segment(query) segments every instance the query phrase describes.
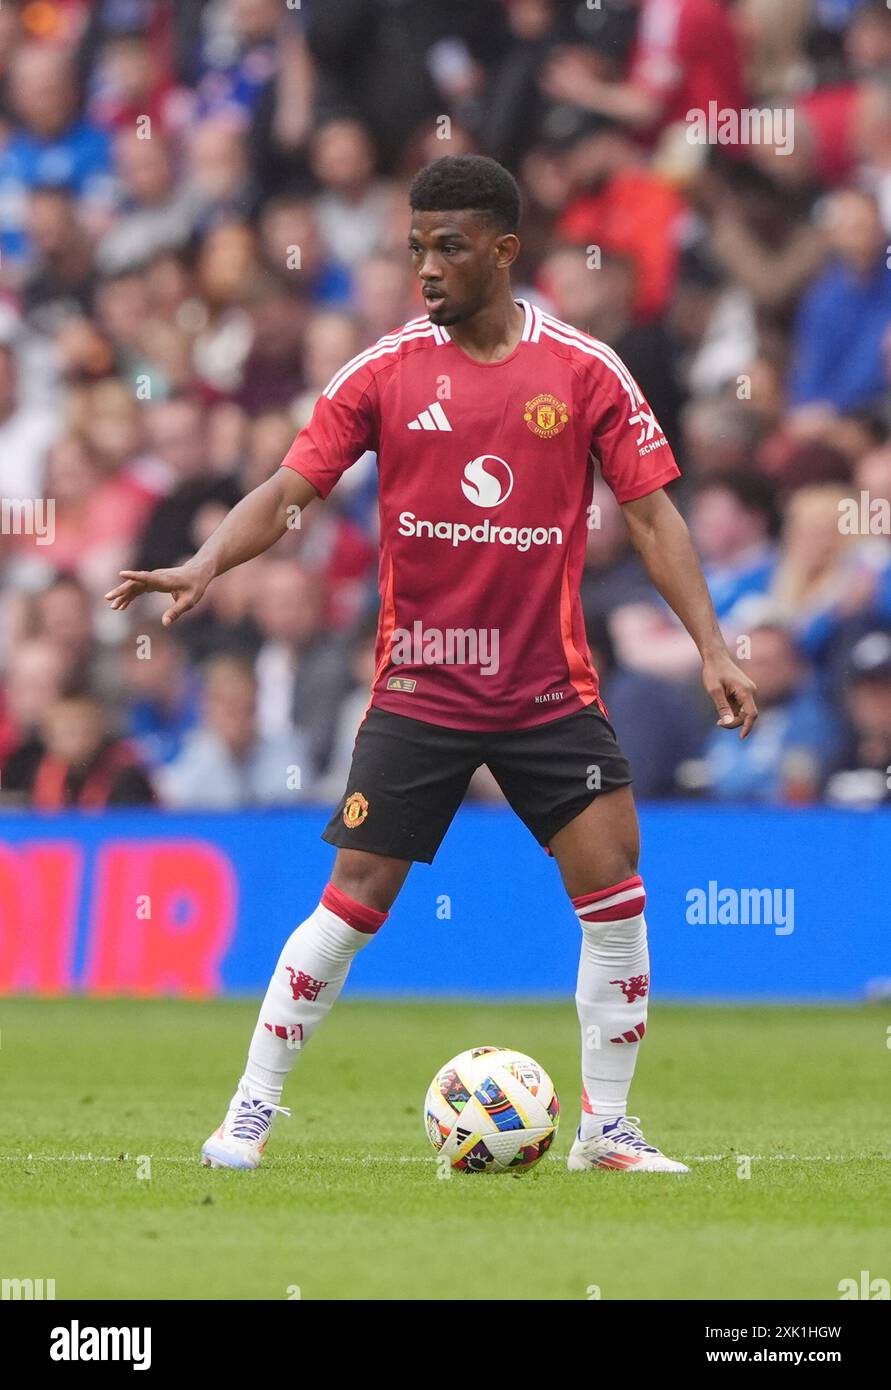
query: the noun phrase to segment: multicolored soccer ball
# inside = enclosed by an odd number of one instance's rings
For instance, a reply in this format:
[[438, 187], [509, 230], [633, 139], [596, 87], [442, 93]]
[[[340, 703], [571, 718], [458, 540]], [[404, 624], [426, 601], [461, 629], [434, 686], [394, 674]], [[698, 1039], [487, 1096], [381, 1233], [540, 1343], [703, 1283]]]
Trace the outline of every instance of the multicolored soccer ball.
[[425, 1120], [428, 1137], [440, 1156], [447, 1158], [453, 1169], [469, 1172], [525, 1171], [538, 1162], [551, 1146], [559, 1124], [559, 1101], [552, 1081], [541, 1065], [522, 1052], [493, 1046], [480, 1046], [461, 1053], [439, 1069], [428, 1090], [425, 1105]]

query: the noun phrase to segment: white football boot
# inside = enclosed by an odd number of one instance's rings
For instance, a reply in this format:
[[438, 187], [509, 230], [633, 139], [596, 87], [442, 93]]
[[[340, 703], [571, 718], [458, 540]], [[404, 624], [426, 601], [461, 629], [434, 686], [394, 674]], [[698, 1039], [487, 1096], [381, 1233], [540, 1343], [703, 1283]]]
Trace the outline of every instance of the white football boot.
[[290, 1118], [290, 1109], [253, 1097], [241, 1083], [223, 1123], [205, 1142], [201, 1151], [202, 1164], [213, 1168], [256, 1169], [261, 1162], [275, 1114], [282, 1114]]
[[657, 1148], [647, 1143], [640, 1130], [638, 1117], [626, 1116], [606, 1127], [602, 1133], [584, 1141], [577, 1135], [567, 1160], [567, 1166], [570, 1171], [582, 1171], [600, 1168], [624, 1171], [686, 1173], [690, 1170], [681, 1162], [669, 1159]]

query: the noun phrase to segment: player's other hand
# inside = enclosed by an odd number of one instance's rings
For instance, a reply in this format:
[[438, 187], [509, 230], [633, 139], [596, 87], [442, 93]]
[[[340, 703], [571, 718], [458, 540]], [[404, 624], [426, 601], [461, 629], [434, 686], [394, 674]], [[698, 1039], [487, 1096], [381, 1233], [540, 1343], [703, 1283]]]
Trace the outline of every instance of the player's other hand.
[[162, 616], [162, 625], [168, 627], [196, 605], [202, 597], [210, 581], [210, 576], [202, 569], [190, 563], [178, 567], [148, 571], [121, 571], [120, 576], [123, 582], [104, 596], [112, 609], [119, 611], [126, 610], [132, 601], [147, 592], [157, 592], [170, 594], [173, 600]]
[[703, 665], [703, 683], [715, 705], [718, 716], [718, 726], [725, 729], [740, 728], [740, 739], [747, 738], [759, 714], [755, 701], [756, 686], [737, 666], [726, 652], [721, 656], [707, 658]]

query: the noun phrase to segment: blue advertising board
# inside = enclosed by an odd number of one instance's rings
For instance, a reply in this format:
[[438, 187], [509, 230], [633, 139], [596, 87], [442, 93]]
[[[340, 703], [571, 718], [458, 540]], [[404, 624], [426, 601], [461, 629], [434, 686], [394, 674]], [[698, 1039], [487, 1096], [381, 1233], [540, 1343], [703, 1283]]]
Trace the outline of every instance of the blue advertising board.
[[[154, 812], [4, 817], [0, 825], [0, 993], [180, 995], [247, 994], [262, 991], [285, 937], [318, 901], [335, 852], [318, 838], [329, 813], [321, 808], [252, 813], [172, 815]], [[654, 990], [662, 999], [858, 999], [875, 980], [891, 977], [887, 882], [891, 861], [891, 815], [816, 809], [770, 810], [653, 804], [640, 807]], [[383, 995], [566, 995], [574, 990], [579, 931], [555, 864], [507, 810], [469, 806], [461, 810], [433, 866], [415, 865], [389, 920], [351, 973], [350, 992]]]

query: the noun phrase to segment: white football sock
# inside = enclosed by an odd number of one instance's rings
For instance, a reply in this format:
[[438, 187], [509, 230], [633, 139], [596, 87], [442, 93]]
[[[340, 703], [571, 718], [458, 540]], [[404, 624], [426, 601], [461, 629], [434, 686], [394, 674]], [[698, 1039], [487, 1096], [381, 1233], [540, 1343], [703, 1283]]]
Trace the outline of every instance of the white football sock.
[[575, 1001], [580, 1024], [583, 1079], [581, 1137], [587, 1140], [625, 1113], [640, 1042], [645, 1033], [649, 987], [649, 962], [645, 916], [645, 891], [639, 874], [618, 884], [572, 899], [583, 933]]
[[[252, 1039], [242, 1083], [253, 1097], [275, 1103], [280, 1101], [284, 1081], [306, 1043], [329, 1012], [342, 989], [354, 956], [369, 941], [389, 915], [357, 902], [329, 883], [315, 911], [288, 937], [269, 984]], [[236, 1105], [241, 1098], [237, 1092], [230, 1105]]]

